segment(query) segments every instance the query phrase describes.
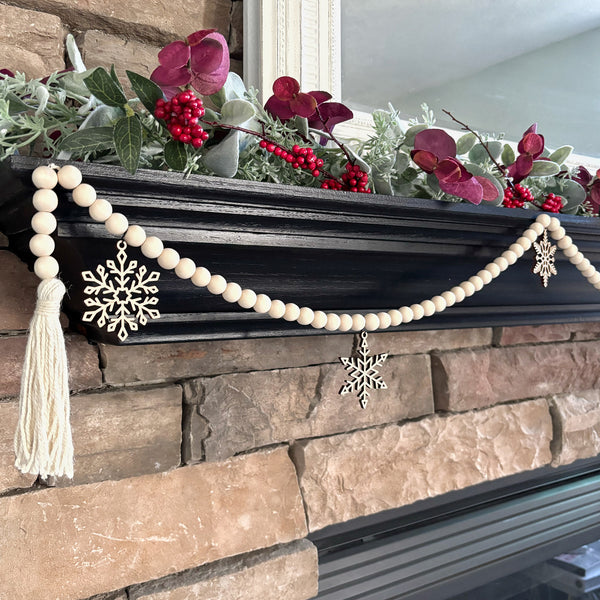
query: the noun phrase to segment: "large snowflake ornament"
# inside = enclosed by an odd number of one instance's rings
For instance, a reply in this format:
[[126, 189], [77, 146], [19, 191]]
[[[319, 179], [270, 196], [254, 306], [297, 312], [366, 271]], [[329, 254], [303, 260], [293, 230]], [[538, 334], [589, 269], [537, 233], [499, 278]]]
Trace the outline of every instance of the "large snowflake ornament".
[[546, 228], [543, 235], [543, 239], [540, 243], [534, 242], [534, 246], [536, 255], [536, 263], [533, 269], [534, 274], [539, 274], [542, 280], [544, 287], [548, 287], [548, 279], [553, 275], [557, 275], [557, 271], [555, 265], [555, 254], [557, 248], [548, 241]]
[[117, 244], [118, 252], [116, 261], [108, 259], [105, 265], [97, 265], [95, 274], [91, 271], [82, 272], [83, 280], [90, 283], [84, 290], [85, 297], [84, 304], [91, 309], [86, 311], [81, 319], [85, 322], [95, 321], [99, 327], [106, 327], [108, 332], [113, 332], [118, 329], [118, 338], [123, 342], [129, 335], [128, 330], [137, 331], [138, 325], [145, 326], [149, 319], [158, 319], [160, 315], [159, 311], [153, 307], [158, 303], [158, 287], [152, 284], [159, 279], [160, 273], [155, 271], [148, 273], [145, 265], [139, 266], [136, 260], [127, 261], [126, 242], [120, 240]]
[[378, 373], [377, 367], [381, 366], [389, 354], [385, 353], [369, 356], [370, 352], [367, 341], [367, 331], [362, 331], [360, 335], [360, 342], [352, 357], [340, 357], [340, 360], [350, 375], [350, 379], [346, 380], [339, 393], [341, 396], [350, 393], [356, 393], [359, 399], [362, 409], [366, 408], [369, 397], [368, 389], [387, 389], [387, 385]]

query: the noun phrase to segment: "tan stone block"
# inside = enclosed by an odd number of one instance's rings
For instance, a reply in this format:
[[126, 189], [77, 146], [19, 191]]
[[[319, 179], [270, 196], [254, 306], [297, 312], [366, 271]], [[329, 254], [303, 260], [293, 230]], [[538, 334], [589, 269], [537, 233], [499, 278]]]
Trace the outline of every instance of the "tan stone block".
[[124, 2], [116, 0], [48, 0], [19, 0], [20, 6], [53, 13], [60, 16], [65, 23], [78, 30], [93, 29], [106, 30], [132, 38], [145, 39], [159, 44], [181, 38], [201, 29], [215, 28], [227, 36], [230, 20], [231, 0], [181, 0], [177, 2], [166, 0], [131, 0]]
[[185, 385], [186, 402], [199, 404], [198, 411], [189, 415], [192, 420], [207, 419], [209, 434], [203, 439], [194, 436], [189, 444], [195, 444], [189, 455], [201, 456], [201, 443], [207, 460], [221, 460], [238, 452], [284, 441], [325, 435], [417, 417], [433, 412], [433, 399], [431, 386], [429, 357], [425, 355], [390, 357], [379, 370], [387, 385], [387, 389], [371, 391], [368, 407], [362, 410], [356, 395], [339, 396], [339, 392], [348, 374], [341, 364], [227, 375], [197, 380]]
[[[102, 380], [97, 351], [96, 347], [88, 344], [84, 337], [76, 335], [67, 335], [65, 339], [69, 364], [69, 381], [71, 391], [78, 391], [102, 386]], [[0, 337], [0, 397], [11, 397], [19, 394], [21, 376], [26, 344], [26, 335]]]
[[472, 348], [491, 345], [493, 328], [473, 328], [471, 329], [456, 329], [376, 333], [379, 344], [393, 355], [426, 353], [435, 350], [443, 351], [464, 348]]
[[592, 322], [590, 323], [585, 323], [569, 324], [569, 327], [573, 334], [573, 341], [594, 340], [600, 338], [600, 322]]
[[316, 548], [307, 540], [299, 540], [286, 545], [259, 551], [244, 556], [227, 559], [150, 584], [137, 586], [129, 590], [129, 600], [307, 600], [316, 596], [318, 589], [318, 569]]
[[84, 33], [78, 40], [84, 62], [87, 68], [102, 66], [108, 69], [111, 65], [115, 65], [116, 72], [120, 80], [126, 88], [130, 88], [126, 73], [126, 69], [149, 78], [151, 72], [159, 65], [157, 56], [161, 46], [154, 46], [93, 30]]
[[464, 411], [508, 401], [595, 388], [600, 384], [600, 342], [581, 342], [577, 343], [550, 344], [534, 346], [519, 346], [508, 348], [494, 348], [486, 350], [465, 350], [452, 353], [442, 353], [432, 356], [432, 370], [436, 410]]
[[37, 478], [33, 475], [26, 475], [21, 473], [14, 466], [15, 458], [13, 442], [19, 414], [19, 409], [17, 401], [0, 403], [0, 493], [12, 488], [30, 487]]
[[505, 405], [463, 415], [431, 416], [418, 421], [376, 429], [360, 430], [352, 433], [302, 442], [295, 445], [293, 451], [311, 532], [331, 524], [409, 504], [421, 499], [434, 496], [489, 480], [540, 467], [551, 461], [550, 443], [552, 436], [552, 425], [547, 403], [541, 400], [512, 405]]
[[36, 292], [39, 280], [33, 273], [28, 270], [27, 266], [14, 255], [7, 251], [0, 251], [0, 308], [0, 330], [26, 330], [35, 308]]
[[567, 341], [570, 339], [571, 335], [572, 326], [567, 324], [553, 324], [549, 325], [527, 326], [505, 327], [501, 328], [498, 344], [504, 346], [522, 344], [529, 344], [546, 342]]
[[[0, 596], [16, 600], [28, 598], [43, 598], [47, 600], [75, 600], [164, 576], [227, 557], [299, 539], [306, 535], [306, 522], [295, 471], [285, 448], [245, 455], [220, 464], [209, 463], [177, 469], [171, 472], [65, 488], [51, 488], [33, 493], [0, 498], [0, 520], [2, 531], [0, 538]], [[27, 565], [27, 577], [23, 576], [23, 565]]]
[[228, 39], [228, 44], [231, 56], [236, 58], [241, 59], [243, 55], [243, 2], [234, 0], [232, 4], [230, 28]]
[[[0, 8], [0, 56], [4, 56], [3, 65], [11, 70], [24, 72], [30, 78], [39, 78], [49, 75], [52, 71], [64, 69], [63, 48], [63, 40], [64, 34], [60, 18], [54, 15], [36, 12], [2, 4]], [[25, 1], [22, 6], [28, 6]]]
[[553, 465], [556, 466], [568, 464], [578, 459], [594, 457], [600, 453], [600, 390], [594, 390], [553, 396], [550, 404], [556, 431], [553, 447], [554, 455]]
[[59, 480], [60, 485], [78, 484], [109, 479], [119, 479], [144, 474], [166, 471], [180, 465], [181, 431], [181, 389], [178, 385], [159, 389], [110, 391], [97, 394], [86, 394], [73, 397], [71, 403], [71, 419], [75, 455], [73, 480], [63, 479]]

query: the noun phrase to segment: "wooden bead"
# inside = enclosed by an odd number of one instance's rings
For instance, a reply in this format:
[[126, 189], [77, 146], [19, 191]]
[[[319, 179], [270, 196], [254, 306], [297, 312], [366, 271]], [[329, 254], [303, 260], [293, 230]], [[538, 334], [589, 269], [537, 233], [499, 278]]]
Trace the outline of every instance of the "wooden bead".
[[413, 314], [413, 320], [419, 320], [423, 318], [425, 313], [424, 308], [419, 304], [414, 303], [410, 307], [410, 308]]
[[380, 324], [379, 317], [373, 313], [369, 313], [365, 315], [365, 328], [369, 331], [374, 331], [378, 329]]
[[256, 301], [257, 295], [253, 290], [249, 289], [243, 289], [242, 294], [238, 302], [238, 303], [242, 308], [251, 309], [254, 305]]
[[327, 322], [327, 314], [322, 311], [315, 311], [314, 314], [313, 321], [309, 324], [316, 329], [320, 329], [324, 328]]
[[510, 250], [506, 250], [508, 251], [503, 252], [501, 256], [506, 259], [509, 265], [513, 264], [517, 261], [518, 257], [516, 253]]
[[402, 323], [408, 323], [412, 321], [414, 317], [413, 313], [410, 307], [406, 306], [404, 306], [399, 308], [399, 312], [401, 313], [402, 319]]
[[73, 189], [80, 185], [82, 181], [82, 175], [79, 169], [72, 165], [65, 165], [59, 169], [57, 175], [58, 183], [65, 189]]
[[31, 226], [34, 232], [48, 235], [52, 233], [56, 230], [57, 224], [56, 219], [52, 213], [46, 212], [37, 212], [32, 218], [31, 222]]
[[506, 258], [502, 256], [501, 256], [492, 261], [501, 269], [499, 270], [504, 271], [508, 268], [509, 264]]
[[219, 275], [212, 275], [210, 281], [206, 287], [209, 292], [215, 295], [221, 295], [225, 290], [227, 286], [227, 281], [223, 276]]
[[225, 290], [222, 294], [223, 299], [230, 303], [234, 303], [238, 302], [241, 297], [242, 293], [242, 289], [240, 285], [234, 282], [228, 282]]
[[588, 277], [589, 282], [593, 285], [600, 283], [600, 272], [596, 271], [594, 274]]
[[352, 330], [355, 331], [362, 331], [365, 327], [365, 317], [362, 315], [358, 313], [352, 315]]
[[97, 197], [96, 191], [94, 187], [85, 183], [83, 183], [78, 186], [72, 191], [72, 197], [74, 202], [78, 205], [82, 207], [88, 207], [92, 205], [95, 201]]
[[465, 291], [462, 287], [458, 286], [454, 286], [450, 291], [454, 294], [456, 299], [456, 303], [460, 303], [461, 302], [465, 299], [466, 295]]
[[456, 302], [457, 300], [455, 294], [451, 291], [446, 291], [441, 294], [442, 298], [446, 301], [446, 306], [449, 307], [453, 306]]
[[530, 225], [529, 229], [533, 230], [538, 236], [543, 234], [543, 232], [545, 228], [542, 224], [537, 221]]
[[380, 324], [379, 325], [379, 329], [387, 329], [391, 324], [391, 316], [386, 312], [380, 312], [376, 314], [379, 319]]
[[204, 267], [197, 267], [194, 274], [192, 275], [191, 280], [192, 284], [198, 287], [203, 287], [207, 286], [210, 281], [212, 275], [209, 270]]
[[439, 295], [433, 297], [432, 300], [433, 303], [435, 308], [435, 312], [439, 313], [446, 309], [447, 305], [447, 303], [444, 297]]
[[484, 285], [485, 285], [489, 284], [492, 280], [493, 278], [491, 273], [486, 269], [481, 269], [477, 274], [478, 277], [483, 281]]
[[129, 224], [127, 219], [124, 214], [118, 213], [113, 213], [105, 222], [105, 226], [108, 232], [113, 235], [118, 236], [122, 236], [128, 229]]
[[590, 260], [584, 257], [582, 261], [576, 265], [577, 269], [582, 272], [588, 270], [591, 265]]
[[263, 314], [268, 312], [271, 307], [271, 300], [269, 296], [265, 294], [258, 294], [257, 299], [253, 308], [255, 312]]
[[38, 166], [32, 173], [32, 182], [36, 188], [45, 189], [51, 189], [55, 187], [59, 181], [55, 170], [47, 166]]
[[148, 258], [155, 259], [159, 257], [163, 250], [164, 246], [161, 240], [155, 236], [147, 237], [141, 246], [141, 250], [142, 254]]
[[558, 231], [558, 230], [561, 226], [560, 221], [559, 219], [555, 217], [551, 217], [550, 221], [547, 227], [548, 231], [551, 232]]
[[352, 316], [348, 314], [345, 313], [338, 316], [340, 316], [340, 324], [338, 329], [343, 332], [351, 330], [353, 325]]
[[124, 237], [125, 242], [130, 246], [135, 247], [140, 247], [145, 242], [146, 238], [146, 233], [143, 228], [137, 225], [134, 225], [129, 227]]
[[33, 236], [30, 240], [29, 245], [30, 250], [34, 256], [40, 257], [45, 256], [50, 256], [54, 251], [55, 247], [55, 243], [52, 237], [48, 235], [38, 233]]
[[[287, 303], [285, 312], [283, 318], [288, 321], [293, 321], [297, 320], [300, 316], [300, 307], [294, 303]], [[314, 318], [314, 312], [311, 319], [308, 324], [312, 323], [312, 319]]]
[[566, 230], [561, 226], [559, 226], [556, 230], [552, 231], [550, 235], [553, 239], [558, 241], [565, 237], [566, 234]]
[[472, 284], [474, 287], [475, 291], [480, 291], [484, 286], [484, 284], [483, 279], [476, 275], [469, 278], [468, 282]]
[[195, 274], [196, 270], [196, 264], [192, 259], [188, 258], [182, 258], [177, 264], [175, 268], [175, 273], [179, 278], [184, 279], [189, 279]]
[[593, 265], [589, 265], [591, 266], [587, 269], [581, 271], [582, 275], [588, 279], [588, 281], [597, 274], [597, 271]]
[[574, 265], [578, 265], [584, 260], [584, 256], [581, 252], [577, 252], [576, 254], [570, 257], [569, 256], [569, 261]]
[[32, 202], [34, 207], [37, 211], [50, 212], [54, 211], [58, 205], [58, 196], [52, 189], [39, 189], [34, 193]]
[[435, 312], [435, 305], [431, 300], [427, 299], [420, 303], [421, 307], [422, 307], [424, 312], [424, 316], [427, 317], [431, 316], [436, 313]]
[[578, 248], [574, 243], [569, 246], [569, 247], [564, 249], [563, 252], [565, 256], [569, 258], [576, 255], [578, 252]]
[[175, 268], [180, 260], [180, 256], [178, 252], [172, 248], [164, 248], [160, 255], [157, 257], [157, 261], [160, 267], [167, 270], [170, 270]]
[[43, 256], [38, 258], [37, 258], [34, 264], [34, 271], [37, 276], [42, 280], [54, 278], [58, 274], [59, 268], [58, 262], [51, 256]]
[[571, 237], [566, 235], [562, 238], [562, 239], [558, 240], [557, 245], [559, 249], [564, 250], [572, 245], [573, 242]]
[[516, 244], [522, 247], [524, 251], [527, 251], [531, 248], [532, 244], [532, 240], [529, 239], [525, 237], [519, 237], [516, 242]]
[[400, 311], [396, 309], [391, 309], [393, 310], [388, 311], [388, 313], [391, 319], [391, 321], [390, 325], [394, 327], [399, 326], [402, 322], [402, 315]]
[[111, 216], [113, 209], [111, 204], [107, 200], [101, 199], [96, 199], [92, 205], [88, 209], [90, 216], [95, 220], [99, 222], [104, 222]]
[[[303, 307], [299, 309], [298, 315], [295, 320], [301, 325], [309, 325], [312, 321], [314, 317], [314, 311], [307, 307]], [[287, 304], [286, 306], [286, 312], [287, 310]]]
[[533, 242], [537, 240], [538, 236], [532, 229], [528, 229], [523, 232], [522, 238], [523, 237]]
[[474, 285], [471, 281], [462, 281], [460, 285], [464, 292], [466, 297], [470, 297], [471, 296], [475, 293], [476, 289]]
[[542, 213], [537, 217], [536, 222], [542, 225], [544, 228], [548, 228], [550, 224], [551, 220], [550, 216], [546, 213]]
[[325, 326], [325, 329], [329, 331], [335, 331], [339, 328], [341, 321], [340, 317], [334, 313], [327, 313], [327, 318]]
[[279, 319], [282, 318], [285, 312], [285, 303], [280, 300], [276, 299], [277, 300], [272, 300], [271, 307], [268, 314], [273, 318]]

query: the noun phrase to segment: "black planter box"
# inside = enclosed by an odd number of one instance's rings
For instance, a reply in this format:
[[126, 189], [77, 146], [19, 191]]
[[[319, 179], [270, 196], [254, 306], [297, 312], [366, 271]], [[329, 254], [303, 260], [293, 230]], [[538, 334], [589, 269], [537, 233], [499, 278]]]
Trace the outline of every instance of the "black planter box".
[[[114, 208], [176, 250], [212, 272], [269, 297], [325, 311], [344, 312], [375, 312], [420, 302], [453, 287], [473, 275], [509, 247], [534, 220], [536, 212], [375, 195], [360, 194], [196, 176], [186, 178], [176, 173], [140, 171], [134, 177], [121, 168], [94, 164], [80, 164], [85, 181], [95, 187], [99, 197], [109, 200]], [[532, 272], [534, 254], [532, 249], [482, 291], [439, 314], [396, 328], [410, 330], [593, 321], [600, 320], [600, 294], [559, 251], [556, 255], [558, 275], [551, 278], [547, 289]], [[161, 272], [158, 297], [161, 316], [128, 337], [125, 343], [141, 343], [330, 333], [245, 310], [163, 270], [132, 247], [128, 257]], [[116, 239], [71, 200], [70, 193], [58, 190], [60, 201], [57, 211], [56, 254], [69, 295], [63, 304], [72, 326], [98, 342], [120, 343], [117, 337], [80, 320], [84, 311], [82, 271], [92, 270], [116, 254]], [[9, 236], [10, 248], [31, 266], [34, 258], [29, 251], [32, 188], [31, 172], [42, 160], [15, 156], [2, 165], [0, 180], [4, 192], [0, 201], [0, 229]], [[561, 215], [560, 220], [581, 251], [596, 265], [600, 256], [599, 220]]]

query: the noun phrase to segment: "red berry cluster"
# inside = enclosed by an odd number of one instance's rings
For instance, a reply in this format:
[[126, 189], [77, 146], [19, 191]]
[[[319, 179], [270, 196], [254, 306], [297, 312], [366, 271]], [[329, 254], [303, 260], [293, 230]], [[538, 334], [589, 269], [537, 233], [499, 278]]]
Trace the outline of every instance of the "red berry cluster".
[[563, 208], [564, 204], [563, 197], [550, 193], [545, 197], [543, 204], [541, 206], [542, 210], [549, 212], [558, 213]]
[[173, 138], [185, 144], [190, 144], [195, 148], [200, 148], [209, 136], [199, 124], [200, 117], [204, 116], [205, 111], [203, 107], [202, 100], [196, 97], [195, 94], [189, 91], [183, 91], [176, 95], [169, 101], [158, 99], [155, 106], [154, 117], [166, 120], [168, 130]]
[[261, 140], [258, 145], [269, 152], [274, 154], [287, 162], [295, 169], [301, 168], [310, 172], [314, 177], [318, 177], [320, 174], [319, 168], [323, 166], [324, 162], [322, 159], [316, 157], [310, 147], [301, 147], [298, 145], [294, 145], [291, 151], [288, 150], [272, 142]]
[[506, 188], [504, 192], [503, 206], [510, 208], [522, 208], [525, 202], [534, 202], [534, 196], [528, 188], [519, 184], [515, 184], [514, 189]]
[[326, 189], [342, 190], [363, 193], [370, 193], [373, 191], [367, 187], [369, 182], [367, 173], [363, 172], [358, 165], [352, 165], [350, 162], [345, 165], [346, 172], [341, 175], [342, 182], [334, 179], [328, 179], [322, 183], [321, 188]]

